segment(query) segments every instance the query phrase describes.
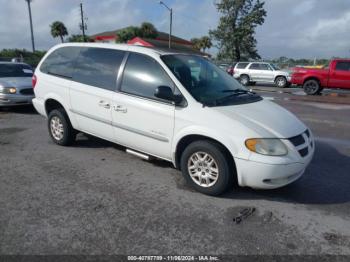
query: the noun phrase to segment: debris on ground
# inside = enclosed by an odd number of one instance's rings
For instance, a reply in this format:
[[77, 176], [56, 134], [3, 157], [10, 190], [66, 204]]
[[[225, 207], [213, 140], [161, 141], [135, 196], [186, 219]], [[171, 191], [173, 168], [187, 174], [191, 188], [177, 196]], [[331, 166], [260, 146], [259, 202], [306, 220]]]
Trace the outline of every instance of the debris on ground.
[[245, 208], [240, 211], [237, 216], [233, 218], [233, 221], [237, 224], [241, 223], [242, 221], [250, 216], [254, 213], [256, 209], [253, 207], [251, 208]]

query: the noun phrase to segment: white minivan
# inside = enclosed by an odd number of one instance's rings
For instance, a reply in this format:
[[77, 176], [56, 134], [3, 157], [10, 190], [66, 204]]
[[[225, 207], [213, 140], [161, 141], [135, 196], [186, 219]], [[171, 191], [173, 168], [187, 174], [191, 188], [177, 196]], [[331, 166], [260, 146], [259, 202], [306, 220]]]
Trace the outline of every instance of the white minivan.
[[248, 91], [239, 83], [225, 72], [206, 59], [197, 55], [130, 45], [84, 43], [71, 43], [56, 45], [47, 53], [38, 66], [33, 77], [33, 85], [35, 96], [33, 103], [37, 111], [48, 119], [49, 134], [55, 143], [65, 146], [73, 142], [78, 131], [90, 134], [123, 145], [127, 152], [143, 158], [155, 157], [172, 162], [175, 167], [181, 170], [186, 180], [197, 190], [205, 194], [218, 195], [233, 186], [235, 179], [242, 186], [263, 189], [277, 188], [288, 184], [298, 179], [303, 173], [313, 157], [315, 144], [311, 131], [291, 113], [276, 104]]

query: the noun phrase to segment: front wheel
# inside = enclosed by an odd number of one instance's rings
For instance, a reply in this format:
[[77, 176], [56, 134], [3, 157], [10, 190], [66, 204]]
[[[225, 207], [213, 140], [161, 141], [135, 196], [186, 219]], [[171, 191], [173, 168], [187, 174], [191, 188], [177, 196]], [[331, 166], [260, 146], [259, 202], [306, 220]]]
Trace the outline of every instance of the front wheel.
[[218, 195], [224, 193], [227, 189], [233, 185], [233, 175], [230, 170], [230, 166], [226, 155], [222, 146], [210, 141], [202, 140], [200, 141], [196, 141], [190, 144], [184, 151], [181, 157], [181, 170], [187, 182], [199, 192], [210, 195]]
[[287, 79], [285, 77], [281, 76], [279, 77], [277, 77], [275, 81], [276, 86], [280, 88], [285, 88], [287, 85]]
[[303, 86], [304, 92], [309, 95], [314, 95], [318, 94], [321, 90], [321, 88], [319, 82], [317, 80], [311, 79], [306, 81]]

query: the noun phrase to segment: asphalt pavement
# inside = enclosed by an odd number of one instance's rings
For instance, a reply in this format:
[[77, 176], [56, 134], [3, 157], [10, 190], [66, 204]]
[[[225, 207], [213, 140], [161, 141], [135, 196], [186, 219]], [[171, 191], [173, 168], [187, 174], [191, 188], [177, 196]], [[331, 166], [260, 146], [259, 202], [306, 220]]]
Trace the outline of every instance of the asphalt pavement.
[[[180, 254], [184, 255], [263, 254], [267, 255], [322, 254], [350, 255], [350, 120], [350, 103], [323, 103], [289, 99], [298, 95], [265, 91], [257, 91], [263, 96], [281, 105], [294, 113], [311, 128], [316, 138], [316, 151], [313, 161], [302, 178], [287, 187], [268, 191], [237, 187], [220, 197], [211, 197], [196, 192], [187, 186], [180, 172], [164, 161], [145, 161], [125, 153], [123, 147], [89, 136], [79, 135], [77, 142], [71, 147], [61, 147], [54, 144], [49, 137], [45, 119], [38, 115], [31, 106], [0, 110], [0, 254], [70, 254], [111, 255], [116, 254], [135, 255]], [[255, 212], [237, 224], [233, 220], [244, 208], [255, 208]]]

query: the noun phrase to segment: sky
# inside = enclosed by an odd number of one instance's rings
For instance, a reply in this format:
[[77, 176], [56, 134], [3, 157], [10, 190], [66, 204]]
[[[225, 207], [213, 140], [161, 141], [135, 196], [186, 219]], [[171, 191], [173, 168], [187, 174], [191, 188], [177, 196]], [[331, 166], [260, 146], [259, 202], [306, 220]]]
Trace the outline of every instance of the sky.
[[[256, 29], [257, 47], [260, 55], [265, 59], [276, 58], [282, 56], [294, 58], [313, 58], [350, 57], [350, 0], [265, 0], [265, 8], [267, 12], [265, 23]], [[155, 0], [82, 0], [85, 14], [87, 18], [88, 34], [92, 35], [101, 32], [117, 29], [131, 25], [139, 25], [144, 21], [148, 21], [154, 24], [159, 31], [169, 32], [169, 12]], [[60, 42], [59, 38], [52, 38], [49, 25], [56, 20], [62, 21], [66, 26], [70, 34], [79, 34], [80, 12], [79, 5], [81, 0], [32, 0], [32, 8], [33, 24], [36, 49], [45, 50]], [[215, 2], [220, 0], [162, 0], [169, 6], [173, 8], [173, 34], [188, 39], [207, 35], [210, 29], [216, 29], [220, 16], [215, 7]], [[31, 49], [29, 19], [27, 5], [24, 0], [0, 0], [0, 48], [21, 48]], [[213, 47], [210, 52], [215, 54], [217, 50]]]

